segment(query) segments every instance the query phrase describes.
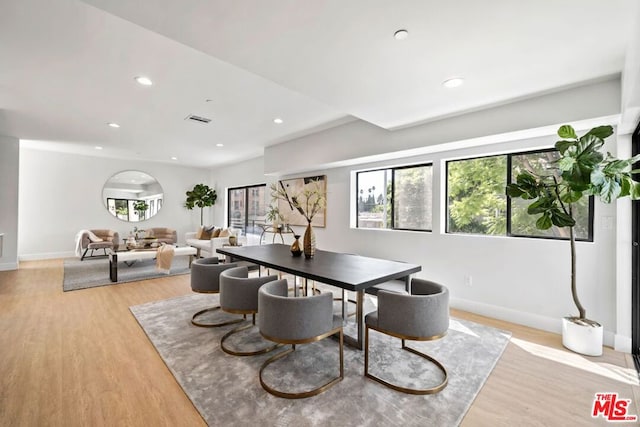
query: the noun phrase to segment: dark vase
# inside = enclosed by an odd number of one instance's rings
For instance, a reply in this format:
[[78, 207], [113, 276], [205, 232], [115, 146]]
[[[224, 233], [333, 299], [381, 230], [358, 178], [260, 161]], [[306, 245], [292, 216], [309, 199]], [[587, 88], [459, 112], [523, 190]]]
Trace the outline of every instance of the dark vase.
[[299, 241], [300, 235], [294, 235], [295, 240], [292, 244], [290, 249], [293, 256], [296, 257], [301, 256], [302, 252]]
[[312, 225], [311, 226], [311, 221], [309, 221], [303, 238], [303, 244], [304, 254], [307, 259], [311, 258], [315, 255], [316, 245], [315, 236]]

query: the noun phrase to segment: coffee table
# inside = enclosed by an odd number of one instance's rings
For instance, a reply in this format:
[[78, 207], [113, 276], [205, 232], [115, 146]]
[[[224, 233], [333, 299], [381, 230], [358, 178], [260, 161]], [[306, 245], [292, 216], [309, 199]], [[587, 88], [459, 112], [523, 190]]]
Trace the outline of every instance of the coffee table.
[[[118, 261], [133, 261], [147, 259], [155, 259], [157, 255], [157, 249], [133, 249], [135, 250], [121, 251], [116, 252], [112, 251], [109, 255], [109, 263], [110, 279], [113, 283], [117, 281], [117, 277]], [[174, 256], [189, 256], [189, 268], [193, 260], [197, 254], [197, 249], [189, 246], [174, 247]]]

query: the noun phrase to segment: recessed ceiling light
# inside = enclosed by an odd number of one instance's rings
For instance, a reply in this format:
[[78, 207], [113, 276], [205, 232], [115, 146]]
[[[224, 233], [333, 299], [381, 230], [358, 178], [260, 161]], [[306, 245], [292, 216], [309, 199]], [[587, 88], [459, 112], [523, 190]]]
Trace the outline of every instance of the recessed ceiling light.
[[173, 157], [172, 155], [171, 160], [178, 160], [178, 158], [174, 156]]
[[95, 146], [94, 148], [97, 150], [101, 150], [104, 148], [101, 146]]
[[273, 122], [277, 124], [282, 124], [283, 122], [284, 121], [280, 118], [275, 118], [274, 117]]
[[154, 83], [147, 77], [143, 76], [138, 76], [134, 79], [140, 84], [146, 86], [150, 86]]
[[394, 34], [394, 38], [397, 40], [403, 40], [407, 38], [409, 33], [408, 32], [408, 31], [404, 29], [399, 29], [401, 30], [397, 30]]
[[222, 147], [225, 145], [221, 143], [217, 143], [216, 146], [217, 147]]
[[120, 126], [120, 125], [116, 123], [111, 122], [106, 124], [109, 124], [107, 125], [113, 128], [119, 128]]
[[447, 88], [453, 88], [461, 86], [464, 82], [464, 79], [460, 77], [454, 77], [446, 80], [442, 83], [443, 86]]

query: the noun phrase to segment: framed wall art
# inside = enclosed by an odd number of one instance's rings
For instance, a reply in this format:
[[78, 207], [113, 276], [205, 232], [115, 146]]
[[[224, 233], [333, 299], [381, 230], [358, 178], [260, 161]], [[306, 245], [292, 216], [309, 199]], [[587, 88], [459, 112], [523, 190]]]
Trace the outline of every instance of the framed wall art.
[[291, 225], [307, 226], [307, 217], [311, 217], [313, 227], [326, 227], [326, 175], [282, 180], [278, 181], [277, 185], [280, 194], [285, 196], [278, 199], [278, 209], [281, 215], [285, 218], [285, 222]]

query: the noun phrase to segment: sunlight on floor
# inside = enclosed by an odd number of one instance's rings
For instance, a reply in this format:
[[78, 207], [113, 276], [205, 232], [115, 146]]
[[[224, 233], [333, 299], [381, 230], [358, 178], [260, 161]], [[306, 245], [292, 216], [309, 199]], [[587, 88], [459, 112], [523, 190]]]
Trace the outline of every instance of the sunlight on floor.
[[478, 335], [462, 324], [453, 318], [450, 318], [450, 326], [449, 324], [450, 329], [456, 330], [456, 331], [477, 337], [478, 337]]
[[636, 386], [640, 385], [635, 369], [626, 368], [605, 363], [601, 363], [593, 362], [578, 354], [556, 349], [522, 340], [512, 337], [511, 342], [533, 355], [576, 368], [627, 384]]

